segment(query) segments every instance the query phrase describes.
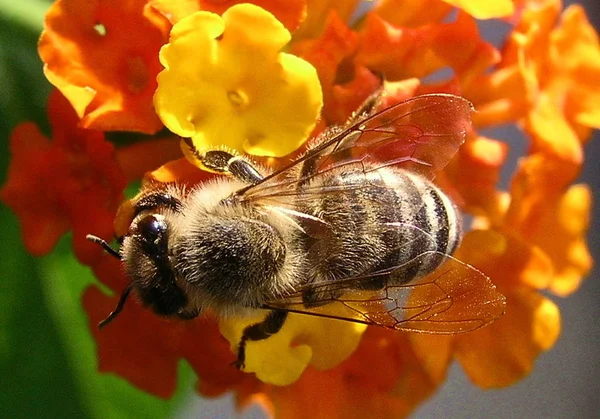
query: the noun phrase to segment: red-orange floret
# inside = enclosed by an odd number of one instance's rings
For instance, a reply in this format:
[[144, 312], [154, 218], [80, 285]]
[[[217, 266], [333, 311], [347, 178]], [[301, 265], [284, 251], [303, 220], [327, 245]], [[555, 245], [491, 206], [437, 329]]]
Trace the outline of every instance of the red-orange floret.
[[16, 128], [11, 138], [12, 161], [9, 170], [8, 179], [0, 194], [1, 200], [16, 213], [21, 223], [25, 245], [29, 252], [38, 255], [48, 253], [64, 233], [72, 228], [74, 250], [81, 263], [89, 264], [99, 257], [102, 251], [99, 247], [85, 239], [86, 234], [94, 234], [108, 238], [112, 237], [112, 221], [123, 196], [125, 179], [115, 158], [114, 146], [104, 139], [104, 134], [98, 131], [84, 129], [77, 126], [78, 119], [69, 103], [58, 91], [53, 91], [49, 103], [49, 114], [52, 131], [52, 140], [45, 137], [33, 123], [24, 123]]

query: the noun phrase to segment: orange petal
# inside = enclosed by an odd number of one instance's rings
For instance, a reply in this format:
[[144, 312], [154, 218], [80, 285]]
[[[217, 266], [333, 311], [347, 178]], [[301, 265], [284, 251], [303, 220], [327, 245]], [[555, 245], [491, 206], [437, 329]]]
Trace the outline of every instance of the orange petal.
[[18, 215], [21, 226], [24, 245], [27, 251], [35, 255], [42, 255], [50, 252], [61, 236], [69, 230], [70, 226], [68, 215], [61, 209], [61, 205], [56, 195], [49, 191], [47, 184], [47, 171], [51, 172], [61, 165], [58, 154], [52, 152], [52, 144], [40, 131], [34, 123], [24, 123], [17, 126], [11, 134], [10, 147], [12, 158], [8, 171], [7, 180], [0, 193], [0, 199]]
[[356, 59], [358, 63], [385, 75], [387, 79], [396, 80], [412, 77], [423, 77], [445, 67], [451, 67], [460, 79], [468, 79], [480, 74], [491, 65], [499, 61], [499, 54], [492, 45], [484, 41], [479, 35], [476, 23], [471, 17], [461, 13], [455, 23], [432, 24], [412, 29], [392, 25], [374, 13], [370, 13], [367, 17], [360, 35], [360, 45]]
[[465, 143], [443, 171], [448, 180], [460, 195], [460, 201], [466, 211], [480, 215], [484, 214], [490, 218], [497, 220], [500, 216], [500, 196], [496, 189], [500, 176], [500, 171], [508, 153], [508, 146], [496, 140], [480, 136], [473, 135], [468, 137]]
[[453, 361], [454, 340], [456, 336], [450, 335], [438, 335], [422, 333], [410, 333], [409, 338], [412, 346], [421, 366], [430, 378], [432, 382], [441, 383], [445, 380], [448, 369]]
[[154, 133], [163, 126], [154, 111], [152, 98], [157, 86], [156, 77], [161, 68], [158, 59], [158, 51], [167, 40], [170, 23], [143, 0], [115, 1], [91, 1], [59, 0], [51, 6], [46, 16], [45, 27], [39, 42], [39, 53], [45, 65], [45, 72], [50, 81], [63, 92], [76, 109], [84, 127], [105, 130], [124, 130]]
[[533, 290], [524, 287], [508, 292], [502, 289], [507, 298], [507, 314], [493, 324], [480, 330], [457, 337], [455, 353], [456, 358], [462, 365], [466, 373], [475, 384], [483, 388], [495, 388], [508, 386], [528, 375], [533, 368], [533, 364], [540, 352], [547, 350], [553, 346], [560, 333], [560, 313], [556, 305]]
[[518, 97], [525, 97], [531, 109], [526, 119], [526, 130], [532, 135], [534, 149], [553, 153], [564, 159], [579, 162], [582, 157], [580, 143], [586, 141], [591, 133], [590, 127], [599, 127], [600, 107], [600, 46], [597, 33], [589, 23], [583, 9], [577, 6], [567, 8], [558, 22], [560, 2], [548, 0], [527, 6], [518, 25], [511, 35], [504, 51], [503, 66], [517, 68], [525, 83], [526, 92]]
[[563, 160], [567, 160], [579, 165], [583, 162], [583, 152], [580, 141], [577, 134], [567, 121], [556, 97], [552, 97], [548, 92], [540, 92], [533, 108], [527, 116], [525, 129], [533, 136], [533, 152], [539, 151], [552, 154]]
[[591, 201], [591, 192], [586, 185], [576, 185], [571, 187], [561, 196], [557, 200], [546, 199], [545, 208], [530, 239], [535, 244], [545, 252], [551, 260], [554, 267], [554, 276], [548, 287], [558, 295], [565, 296], [575, 291], [592, 267], [593, 261], [586, 243], [586, 236], [590, 223]]
[[527, 97], [527, 88], [525, 78], [515, 65], [504, 68], [500, 68], [489, 74], [484, 74], [473, 78], [462, 84], [462, 94], [473, 103], [477, 111], [473, 116], [473, 121], [476, 126], [483, 127], [505, 124], [519, 120], [526, 114], [530, 104]]
[[519, 233], [527, 240], [536, 230], [542, 215], [546, 213], [548, 202], [554, 202], [561, 196], [563, 192], [579, 173], [580, 165], [569, 161], [565, 161], [542, 153], [535, 153], [521, 160], [513, 179], [510, 190], [511, 202], [506, 215], [505, 224]]
[[105, 296], [97, 287], [90, 287], [85, 292], [83, 298], [84, 307], [90, 317], [90, 328], [97, 345], [98, 368], [102, 372], [109, 372], [116, 373], [140, 389], [166, 399], [171, 396], [175, 390], [178, 358], [172, 346], [176, 345], [173, 338], [173, 330], [164, 321], [142, 309], [136, 304], [130, 301], [127, 306], [115, 321], [101, 330], [96, 326], [103, 319], [116, 307], [117, 298]]
[[118, 205], [122, 199], [125, 179], [115, 159], [114, 147], [106, 141], [100, 132], [78, 128], [75, 112], [63, 96], [55, 90], [49, 100], [49, 114], [54, 138], [50, 142], [31, 124], [23, 124], [15, 130], [11, 139], [13, 161], [9, 169], [8, 179], [1, 193], [2, 200], [18, 214], [22, 224], [25, 245], [33, 254], [44, 254], [51, 250], [60, 236], [69, 229], [73, 229], [74, 252], [82, 263], [90, 264], [102, 254], [102, 248], [84, 239], [87, 234], [95, 234], [109, 239], [112, 235], [112, 222]]
[[558, 308], [550, 301], [538, 294], [534, 288], [545, 288], [551, 279], [553, 272], [552, 262], [540, 249], [517, 238], [491, 230], [468, 232], [456, 254], [460, 259], [475, 266], [488, 275], [506, 297], [506, 314], [492, 324], [474, 332], [455, 337], [455, 355], [469, 376], [477, 385], [486, 388], [507, 386], [527, 375], [533, 367], [533, 362], [541, 351], [548, 350], [557, 339], [560, 329], [560, 317]]
[[[356, 34], [350, 30], [333, 10], [329, 15], [323, 32], [318, 39], [295, 43], [292, 47], [294, 53], [311, 63], [317, 70], [323, 93], [324, 111], [326, 119], [328, 113], [332, 113], [331, 118], [334, 120], [327, 123], [339, 122], [336, 110], [334, 105], [333, 90], [334, 85], [348, 83], [354, 78], [355, 66], [351, 63], [347, 66], [341, 65], [344, 61], [350, 58], [355, 50], [357, 43]], [[368, 78], [365, 74], [361, 74], [361, 80]]]
[[473, 230], [466, 234], [460, 246], [455, 255], [459, 259], [476, 267], [490, 277], [493, 283], [499, 286], [501, 292], [506, 289], [510, 289], [515, 286], [525, 285], [539, 289], [543, 289], [547, 287], [553, 275], [553, 264], [546, 254], [537, 247], [516, 237], [493, 230]]
[[160, 182], [164, 183], [177, 182], [186, 184], [191, 186], [211, 179], [216, 176], [212, 173], [201, 170], [190, 162], [187, 158], [183, 158], [171, 161], [146, 175], [145, 182]]
[[401, 27], [415, 28], [421, 26], [431, 23], [439, 23], [445, 18], [452, 9], [451, 5], [443, 1], [439, 0], [380, 0], [377, 4], [373, 11], [388, 22], [394, 25]]
[[117, 148], [117, 159], [120, 165], [123, 169], [125, 175], [129, 181], [138, 180], [142, 178], [146, 172], [154, 170], [162, 165], [181, 157], [182, 154], [179, 145], [179, 138], [174, 136], [170, 137], [155, 139], [148, 141], [138, 142]]
[[584, 9], [579, 5], [572, 5], [563, 12], [560, 24], [551, 35], [551, 46], [550, 57], [558, 78], [566, 71], [568, 72], [569, 92], [563, 108], [567, 118], [570, 122], [584, 125], [589, 127], [600, 128], [600, 45], [597, 32], [588, 20]]
[[106, 254], [103, 260], [94, 267], [95, 276], [118, 293], [111, 297], [105, 295], [96, 287], [88, 288], [83, 297], [83, 304], [90, 317], [90, 327], [98, 348], [99, 371], [117, 373], [139, 388], [166, 399], [172, 395], [176, 387], [178, 362], [184, 358], [192, 367], [207, 387], [223, 387], [230, 388], [244, 379], [245, 374], [230, 366], [235, 357], [230, 353], [227, 342], [222, 338], [214, 321], [204, 318], [186, 321], [162, 319], [138, 303], [135, 296], [130, 296], [123, 310], [116, 319], [101, 330], [97, 327], [98, 322], [104, 319], [116, 306], [120, 291], [124, 289], [128, 281], [124, 276], [120, 263]]
[[364, 67], [356, 65], [352, 72], [354, 77], [350, 81], [340, 84], [334, 84], [331, 88], [329, 99], [324, 105], [322, 113], [322, 118], [330, 124], [341, 124], [345, 123], [355, 110], [375, 91], [381, 86], [381, 79], [368, 69]]

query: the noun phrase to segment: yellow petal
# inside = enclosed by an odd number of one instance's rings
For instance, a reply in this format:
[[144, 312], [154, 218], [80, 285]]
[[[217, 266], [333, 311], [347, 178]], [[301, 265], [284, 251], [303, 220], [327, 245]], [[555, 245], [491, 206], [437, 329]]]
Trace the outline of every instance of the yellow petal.
[[444, 2], [459, 8], [463, 10], [472, 16], [478, 19], [487, 19], [511, 16], [514, 12], [514, 6], [511, 0], [478, 1], [468, 0], [443, 0]]
[[155, 105], [163, 122], [170, 130], [183, 137], [190, 137], [199, 152], [224, 147], [246, 153], [267, 156], [283, 156], [297, 149], [308, 137], [315, 125], [322, 105], [321, 89], [316, 71], [309, 63], [295, 56], [279, 52], [290, 40], [290, 33], [269, 12], [248, 3], [231, 7], [221, 16], [207, 12], [197, 12], [179, 21], [173, 28], [170, 42], [161, 51], [160, 58], [165, 70], [158, 75], [159, 87], [155, 96]]
[[[247, 342], [246, 352], [245, 372], [253, 372], [262, 382], [283, 386], [290, 385], [299, 379], [306, 367], [310, 364], [319, 369], [329, 369], [335, 367], [350, 356], [358, 345], [366, 326], [350, 322], [327, 319], [310, 315], [290, 314], [281, 330], [265, 340]], [[249, 318], [233, 318], [222, 320], [220, 324], [221, 333], [230, 343], [232, 351], [236, 353], [242, 333], [245, 327], [260, 322], [265, 316], [263, 311]]]

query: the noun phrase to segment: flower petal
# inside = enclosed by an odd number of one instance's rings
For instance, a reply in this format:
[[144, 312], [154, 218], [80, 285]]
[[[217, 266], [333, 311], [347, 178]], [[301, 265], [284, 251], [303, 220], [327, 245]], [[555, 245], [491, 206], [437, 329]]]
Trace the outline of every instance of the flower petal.
[[523, 288], [511, 292], [501, 289], [507, 298], [507, 314], [495, 323], [485, 328], [459, 337], [456, 343], [455, 355], [472, 381], [481, 388], [491, 388], [504, 387], [512, 384], [530, 373], [533, 367], [533, 363], [541, 351], [547, 350], [553, 346], [560, 334], [560, 314], [557, 306], [531, 289]]
[[358, 5], [361, 0], [330, 0], [326, 1], [318, 0], [308, 0], [306, 17], [299, 28], [294, 34], [294, 42], [303, 39], [313, 39], [318, 38], [326, 26], [332, 11], [344, 22], [349, 22]]
[[551, 260], [554, 267], [554, 276], [548, 287], [558, 295], [565, 296], [575, 291], [579, 286], [592, 267], [593, 261], [586, 243], [586, 234], [590, 224], [591, 200], [591, 193], [588, 187], [584, 185], [576, 185], [569, 188], [564, 194], [555, 200], [548, 199], [545, 203], [545, 209], [542, 213], [530, 240], [545, 252]]
[[11, 134], [10, 145], [12, 159], [8, 171], [7, 180], [0, 193], [1, 200], [16, 213], [21, 225], [23, 241], [28, 252], [35, 255], [42, 255], [51, 251], [61, 236], [69, 230], [70, 224], [67, 214], [61, 210], [57, 197], [48, 190], [46, 172], [61, 165], [60, 157], [52, 151], [52, 144], [40, 131], [34, 123], [24, 123], [17, 126]]
[[439, 23], [451, 12], [452, 6], [444, 1], [436, 0], [380, 0], [377, 4], [373, 11], [390, 23], [399, 27], [415, 28], [421, 26], [431, 23]]
[[490, 277], [507, 299], [507, 311], [505, 315], [492, 324], [474, 332], [455, 337], [455, 356], [474, 383], [484, 388], [502, 387], [509, 385], [522, 378], [530, 372], [539, 353], [552, 347], [560, 332], [560, 317], [558, 307], [540, 295], [533, 287], [544, 288], [552, 278], [553, 268], [550, 259], [537, 248], [516, 238], [492, 230], [468, 232], [455, 256], [475, 266]]
[[375, 417], [380, 418], [392, 418], [405, 417], [413, 411], [418, 404], [431, 395], [440, 382], [433, 382], [424, 371], [408, 339], [408, 334], [375, 327], [368, 328], [358, 348], [350, 358], [333, 370], [321, 371], [311, 367], [307, 368], [301, 378], [291, 386], [283, 387], [267, 386], [253, 391], [258, 391], [268, 398], [271, 409], [276, 417], [301, 419], [306, 416], [306, 407], [310, 406], [311, 417], [322, 418], [340, 417], [353, 418]]
[[104, 237], [112, 237], [112, 222], [117, 208], [123, 197], [125, 179], [115, 157], [114, 147], [105, 140], [102, 133], [77, 127], [78, 120], [72, 107], [58, 91], [53, 91], [49, 101], [49, 115], [53, 133], [53, 141], [46, 139], [33, 124], [23, 124], [15, 130], [11, 139], [13, 158], [7, 182], [1, 191], [1, 199], [16, 212], [21, 220], [26, 247], [34, 254], [48, 253], [63, 233], [72, 228], [75, 253], [82, 263], [90, 264], [102, 254], [102, 249], [85, 239], [87, 234], [95, 234]]
[[170, 25], [167, 20], [155, 11], [143, 0], [94, 1], [59, 0], [51, 6], [46, 16], [45, 27], [39, 42], [39, 53], [45, 65], [45, 72], [49, 80], [62, 91], [77, 111], [83, 127], [104, 130], [126, 130], [153, 133], [161, 129], [162, 125], [154, 110], [152, 99], [156, 86], [156, 76], [160, 69], [157, 54], [159, 49], [166, 41]]
[[461, 9], [477, 19], [485, 19], [507, 17], [514, 13], [514, 6], [512, 0], [499, 0], [487, 2], [464, 0], [442, 0], [445, 2]]
[[580, 163], [562, 160], [553, 156], [542, 153], [535, 153], [521, 160], [512, 181], [510, 190], [511, 202], [506, 215], [505, 224], [520, 233], [523, 237], [528, 238], [536, 231], [542, 214], [546, 213], [548, 206], [548, 202], [554, 202], [561, 196], [563, 192], [579, 173]]
[[446, 176], [451, 184], [458, 191], [461, 203], [466, 211], [480, 215], [484, 214], [494, 220], [498, 220], [500, 216], [501, 194], [496, 190], [500, 177], [500, 171], [508, 153], [508, 146], [498, 141], [481, 136], [471, 135], [441, 174]]
[[[293, 52], [315, 66], [322, 86], [324, 104], [323, 117], [328, 124], [337, 124], [345, 122], [349, 116], [373, 90], [368, 90], [371, 86], [379, 84], [379, 79], [363, 66], [357, 66], [352, 63], [346, 65], [342, 64], [352, 58], [357, 45], [357, 35], [349, 29], [336, 12], [332, 11], [325, 22], [325, 26], [319, 38], [298, 42], [293, 45]], [[351, 99], [349, 104], [342, 102], [338, 99]], [[358, 92], [350, 89], [358, 86], [362, 87]], [[349, 85], [345, 88], [337, 86], [345, 84]]]
[[191, 137], [195, 147], [201, 152], [222, 147], [257, 155], [280, 156], [290, 153], [303, 143], [314, 127], [321, 108], [321, 92], [316, 72], [312, 66], [300, 58], [278, 51], [290, 40], [290, 34], [271, 14], [253, 5], [245, 4], [232, 7], [220, 17], [210, 12], [198, 12], [178, 22], [172, 30], [170, 43], [161, 50], [161, 61], [167, 68], [158, 76], [159, 86], [154, 100], [162, 120], [170, 130], [184, 137]]
[[553, 264], [546, 254], [537, 247], [517, 237], [494, 230], [473, 230], [466, 234], [455, 256], [467, 263], [473, 265], [490, 277], [494, 284], [498, 285], [501, 290], [508, 289], [523, 285], [539, 289], [543, 289], [547, 287], [553, 275]]
[[[97, 343], [99, 366], [100, 371], [117, 373], [139, 388], [163, 398], [171, 397], [176, 387], [177, 370], [179, 359], [184, 359], [192, 366], [199, 378], [208, 387], [228, 388], [242, 382], [247, 376], [230, 365], [235, 357], [230, 353], [227, 343], [220, 334], [215, 321], [206, 318], [191, 320], [167, 320], [159, 317], [135, 301], [135, 296], [129, 298], [124, 309], [113, 322], [100, 330], [96, 325], [113, 310], [117, 303], [119, 295], [109, 297], [103, 293], [97, 287], [93, 286], [87, 289], [83, 297], [83, 304], [90, 317], [90, 328]], [[100, 281], [114, 290], [124, 290], [128, 280], [124, 275], [120, 263], [109, 255], [104, 256], [93, 268], [95, 274]]]
[[[264, 341], [248, 342], [246, 354], [246, 372], [254, 372], [261, 381], [281, 386], [289, 385], [298, 380], [309, 363], [319, 369], [329, 369], [334, 367], [350, 356], [357, 346], [366, 326], [354, 323], [328, 319], [314, 316], [290, 314], [281, 330]], [[264, 317], [265, 313], [260, 313], [248, 319], [233, 318], [221, 321], [220, 326], [221, 332], [230, 343], [233, 352], [237, 351], [240, 338], [245, 327], [260, 322]], [[335, 341], [330, 338], [335, 335]]]
[[165, 15], [173, 24], [197, 11], [206, 11], [215, 13], [221, 15], [228, 9], [238, 4], [247, 3], [258, 6], [270, 12], [290, 31], [296, 30], [306, 17], [307, 13], [307, 0], [289, 0], [285, 2], [281, 2], [276, 0], [229, 0], [225, 1], [221, 0], [150, 0], [151, 5]]
[[445, 67], [452, 68], [459, 79], [468, 79], [483, 73], [491, 65], [499, 61], [499, 53], [492, 45], [484, 41], [479, 35], [475, 20], [466, 14], [459, 14], [458, 19], [453, 23], [432, 24], [413, 29], [394, 26], [376, 14], [370, 13], [367, 17], [363, 29], [360, 34], [361, 40], [356, 59], [358, 63], [383, 74], [391, 81], [413, 77], [423, 77]]

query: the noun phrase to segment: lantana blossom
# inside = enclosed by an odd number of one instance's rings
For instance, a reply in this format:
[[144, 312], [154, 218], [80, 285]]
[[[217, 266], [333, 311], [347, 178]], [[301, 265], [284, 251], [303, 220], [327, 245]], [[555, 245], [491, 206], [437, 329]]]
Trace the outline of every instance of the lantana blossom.
[[39, 52], [44, 64], [44, 71], [49, 81], [56, 86], [71, 103], [80, 118], [82, 127], [108, 131], [134, 131], [146, 133], [155, 133], [161, 129], [162, 125], [154, 110], [152, 99], [157, 86], [156, 75], [160, 69], [157, 52], [166, 41], [171, 26], [166, 18], [153, 9], [145, 0], [90, 1], [60, 0], [51, 5], [46, 17], [45, 28], [39, 43]]
[[290, 34], [281, 23], [265, 10], [250, 4], [242, 4], [233, 7], [224, 12], [222, 17], [216, 14], [202, 11], [193, 13], [177, 22], [172, 29], [170, 42], [161, 49], [160, 58], [165, 68], [158, 76], [159, 86], [155, 95], [155, 105], [162, 120], [171, 131], [183, 137], [189, 137], [200, 152], [225, 146], [231, 149], [255, 155], [283, 156], [297, 149], [306, 139], [314, 127], [321, 108], [321, 92], [316, 72], [310, 64], [294, 55], [278, 52], [290, 39]]
[[[325, 2], [294, 0], [287, 9], [276, 1], [229, 2], [176, 0], [128, 1], [105, 8], [95, 2], [58, 0], [49, 11], [39, 48], [48, 78], [63, 94], [53, 93], [49, 108], [54, 140], [45, 139], [29, 123], [16, 128], [12, 138], [13, 162], [0, 198], [19, 215], [27, 248], [38, 255], [49, 252], [60, 235], [73, 228], [75, 253], [114, 294], [108, 295], [91, 285], [82, 299], [98, 349], [99, 370], [120, 375], [141, 389], [164, 398], [174, 394], [178, 359], [186, 359], [198, 376], [197, 392], [212, 397], [234, 390], [239, 408], [256, 401], [278, 417], [305, 417], [308, 404], [318, 417], [404, 417], [438, 389], [453, 361], [458, 361], [475, 384], [486, 389], [511, 385], [529, 374], [539, 353], [551, 349], [562, 329], [560, 313], [550, 294], [565, 296], [577, 289], [593, 263], [584, 238], [589, 225], [591, 195], [587, 185], [573, 185], [581, 169], [584, 145], [600, 119], [600, 45], [581, 7], [574, 5], [563, 11], [560, 0], [476, 2], [442, 0], [412, 1], [382, 0], [353, 23], [349, 22], [357, 1]], [[343, 124], [355, 109], [376, 90], [385, 92], [385, 106], [425, 93], [450, 93], [464, 96], [475, 105], [474, 128], [447, 167], [434, 180], [472, 220], [455, 256], [489, 276], [507, 300], [506, 315], [476, 332], [446, 336], [414, 334], [291, 313], [281, 332], [264, 341], [248, 343], [245, 371], [232, 367], [242, 329], [262, 317], [217, 319], [207, 316], [190, 321], [161, 319], [136, 302], [129, 302], [111, 326], [99, 331], [95, 325], [113, 309], [128, 282], [117, 260], [84, 242], [82, 228], [94, 226], [92, 233], [107, 238], [127, 234], [137, 196], [119, 205], [125, 182], [141, 178], [143, 186], [176, 182], [193, 187], [218, 175], [203, 171], [194, 157], [187, 159], [178, 148], [179, 136], [189, 137], [200, 152], [216, 148], [247, 155], [273, 171], [290, 160], [283, 155], [303, 153], [306, 139], [331, 125]], [[477, 130], [506, 123], [518, 124], [531, 146], [520, 160], [505, 191], [498, 186], [510, 146], [503, 140], [482, 135]], [[493, 19], [513, 24], [500, 51], [480, 35], [475, 19]], [[170, 132], [151, 139], [139, 136], [133, 144], [116, 147], [110, 143], [112, 129], [154, 133], [164, 124]], [[48, 178], [50, 193], [40, 195], [39, 174]], [[115, 58], [93, 66], [109, 45]], [[426, 78], [444, 69], [452, 75], [432, 83]], [[129, 63], [129, 71], [121, 73], [115, 62]], [[125, 15], [139, 23], [135, 34]], [[95, 211], [73, 211], [81, 205]], [[69, 117], [56, 119], [58, 109]], [[35, 170], [24, 166], [35, 161]], [[455, 19], [447, 18], [457, 8]]]

